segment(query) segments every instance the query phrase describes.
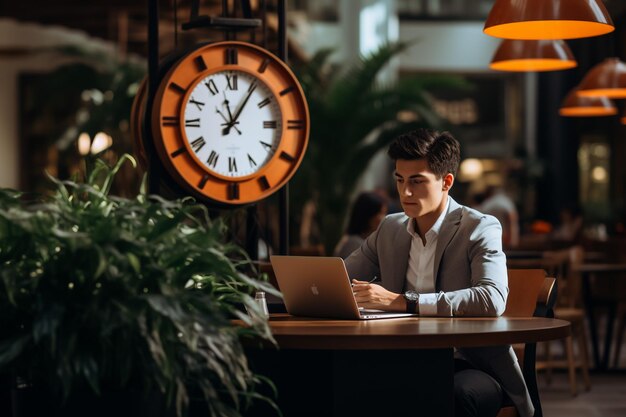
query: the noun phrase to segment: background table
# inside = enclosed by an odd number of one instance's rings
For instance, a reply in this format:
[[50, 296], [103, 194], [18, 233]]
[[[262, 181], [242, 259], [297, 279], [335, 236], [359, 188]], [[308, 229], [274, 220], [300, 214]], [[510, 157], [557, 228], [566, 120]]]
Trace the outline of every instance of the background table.
[[[600, 370], [604, 370], [608, 368], [614, 322], [617, 311], [617, 298], [598, 300], [594, 297], [594, 292], [592, 286], [592, 278], [613, 273], [626, 273], [626, 264], [622, 263], [585, 263], [576, 267], [575, 271], [580, 272], [582, 279], [582, 292], [583, 300], [590, 329], [595, 367]], [[599, 305], [605, 306], [608, 308], [604, 345], [604, 350], [601, 356], [600, 351], [598, 333], [595, 317], [595, 307]]]
[[[453, 416], [454, 347], [483, 347], [559, 339], [569, 335], [569, 323], [561, 320], [538, 318], [413, 318], [359, 321], [296, 318], [285, 315], [273, 315], [270, 321], [272, 331], [280, 349], [248, 347], [253, 370], [268, 376], [278, 387], [278, 403], [285, 417], [296, 416], [411, 416], [422, 415]], [[272, 415], [268, 409], [260, 406], [246, 415], [262, 416]]]

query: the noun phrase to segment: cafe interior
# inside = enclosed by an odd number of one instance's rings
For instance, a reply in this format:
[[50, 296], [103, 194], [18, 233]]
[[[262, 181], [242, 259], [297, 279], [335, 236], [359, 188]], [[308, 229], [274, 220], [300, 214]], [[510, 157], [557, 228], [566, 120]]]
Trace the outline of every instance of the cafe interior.
[[[523, 375], [536, 380], [535, 416], [626, 416], [626, 163], [626, 0], [158, 0], [56, 1], [1, 2], [0, 8], [0, 188], [8, 190], [0, 201], [0, 294], [0, 351], [0, 416], [69, 415], [35, 407], [39, 386], [35, 368], [54, 374], [54, 384], [64, 398], [100, 395], [117, 375], [79, 349], [85, 328], [110, 319], [110, 328], [86, 333], [106, 339], [123, 328], [103, 306], [124, 303], [102, 277], [124, 273], [111, 259], [123, 259], [131, 272], [146, 268], [142, 257], [117, 249], [108, 253], [107, 232], [82, 238], [97, 245], [64, 267], [55, 263], [59, 285], [19, 281], [18, 272], [42, 283], [49, 267], [29, 255], [36, 252], [48, 260], [66, 248], [49, 240], [70, 238], [68, 233], [38, 214], [41, 210], [79, 217], [76, 201], [87, 197], [84, 213], [98, 204], [121, 208], [121, 199], [141, 202], [140, 193], [158, 194], [165, 201], [192, 197], [204, 208], [201, 215], [223, 226], [212, 250], [252, 262], [248, 277], [270, 280], [255, 290], [266, 293], [270, 317], [285, 317], [270, 259], [270, 255], [336, 256], [359, 195], [377, 195], [384, 215], [402, 211], [386, 147], [396, 134], [421, 126], [449, 132], [461, 143], [461, 163], [450, 194], [459, 203], [495, 216], [502, 225], [507, 267], [556, 279], [547, 319], [569, 323], [566, 333], [530, 332], [504, 344], [531, 347], [533, 368]], [[291, 162], [276, 184], [258, 175], [255, 153], [238, 160], [261, 185], [259, 193], [229, 180], [237, 159], [209, 156], [206, 164], [224, 168], [225, 181], [184, 175], [170, 149], [168, 128], [159, 129], [158, 117], [171, 115], [174, 92], [162, 80], [173, 80], [199, 62], [184, 59], [222, 42], [241, 42], [270, 51], [269, 68], [280, 68], [273, 77], [294, 77], [299, 88], [279, 92], [292, 98], [285, 132], [296, 132], [302, 146], [284, 149], [279, 157], [261, 163], [279, 172], [280, 159]], [[206, 378], [224, 383], [211, 388], [227, 399], [225, 409], [200, 388], [210, 406], [194, 408], [193, 393], [180, 388], [203, 371], [190, 370], [178, 380], [178, 364], [169, 357], [187, 332], [174, 321], [193, 310], [210, 323], [211, 310], [177, 308], [150, 299], [150, 305], [172, 320], [174, 340], [148, 330], [161, 320], [149, 315], [138, 321], [138, 340], [130, 330], [115, 349], [115, 368], [131, 370], [124, 382], [144, 383], [136, 359], [134, 343], [146, 343], [159, 369], [144, 390], [168, 394], [167, 407], [114, 408], [107, 399], [106, 415], [275, 415], [273, 410], [249, 414], [236, 390], [272, 398], [259, 379], [243, 388], [224, 377], [225, 369], [247, 372], [241, 352], [223, 348], [215, 361], [226, 364]], [[182, 237], [168, 248], [179, 266], [193, 264], [185, 254], [185, 229], [196, 222], [174, 213], [175, 207], [161, 202], [155, 213], [176, 221]], [[230, 293], [237, 286], [193, 279], [197, 291], [207, 286], [218, 303], [246, 303], [254, 297]], [[295, 346], [282, 332], [251, 312], [249, 325], [286, 350]], [[226, 117], [219, 111], [222, 134], [239, 134], [246, 128], [245, 102]], [[95, 287], [80, 298], [98, 297], [83, 310], [66, 307], [75, 291], [94, 276]], [[245, 57], [227, 58], [226, 64], [241, 65], [240, 83], [258, 74]], [[339, 407], [313, 414], [286, 407], [283, 415], [356, 415]], [[39, 201], [37, 196], [53, 199], [16, 215], [17, 201]], [[334, 377], [336, 369], [319, 379], [318, 384], [336, 387], [345, 380]], [[33, 325], [32, 338], [17, 336], [40, 313], [47, 317]], [[136, 242], [161, 238], [148, 230]], [[190, 190], [186, 181], [201, 181], [200, 192]], [[180, 290], [168, 290], [155, 278], [162, 297]], [[133, 297], [155, 292], [147, 283]], [[198, 336], [200, 345], [220, 340]], [[87, 233], [77, 219], [74, 232]], [[205, 141], [188, 145], [199, 152]], [[300, 391], [326, 391], [317, 385]], [[103, 230], [122, 224], [112, 220]]]

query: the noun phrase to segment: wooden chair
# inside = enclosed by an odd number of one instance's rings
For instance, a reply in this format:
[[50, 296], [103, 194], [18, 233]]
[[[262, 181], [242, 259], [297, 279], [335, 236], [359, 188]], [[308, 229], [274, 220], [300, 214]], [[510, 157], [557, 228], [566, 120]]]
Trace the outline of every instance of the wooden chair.
[[[508, 278], [509, 293], [506, 308], [503, 316], [510, 317], [553, 317], [552, 309], [556, 300], [556, 279], [546, 277], [545, 271], [541, 269], [508, 269]], [[535, 410], [535, 417], [543, 417], [537, 383], [535, 361], [536, 363], [536, 343], [525, 343], [527, 344], [514, 346]], [[514, 417], [518, 416], [517, 410], [511, 404], [501, 408], [498, 417]]]
[[[555, 318], [571, 322], [571, 335], [564, 340], [564, 359], [556, 360], [551, 357], [550, 342], [546, 342], [546, 359], [537, 362], [538, 369], [547, 369], [548, 382], [550, 382], [552, 369], [567, 369], [571, 393], [574, 397], [578, 394], [577, 369], [581, 371], [585, 389], [589, 391], [591, 387], [589, 373], [588, 348], [588, 342], [585, 319], [585, 312], [582, 306], [581, 289], [582, 281], [575, 271], [575, 266], [581, 264], [584, 259], [584, 252], [580, 245], [563, 250], [554, 252], [550, 255], [562, 265], [557, 273], [557, 277], [559, 281], [560, 295], [554, 310]], [[578, 347], [578, 353], [574, 347], [575, 343]]]

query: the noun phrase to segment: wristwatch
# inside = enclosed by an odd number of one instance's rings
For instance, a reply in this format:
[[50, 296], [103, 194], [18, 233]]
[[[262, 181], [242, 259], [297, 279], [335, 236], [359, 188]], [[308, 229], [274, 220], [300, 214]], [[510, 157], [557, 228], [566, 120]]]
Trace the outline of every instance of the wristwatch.
[[419, 301], [419, 293], [416, 293], [418, 292], [411, 290], [407, 290], [409, 291], [404, 292], [403, 296], [406, 302], [406, 312], [409, 313], [415, 313], [417, 312], [417, 308]]

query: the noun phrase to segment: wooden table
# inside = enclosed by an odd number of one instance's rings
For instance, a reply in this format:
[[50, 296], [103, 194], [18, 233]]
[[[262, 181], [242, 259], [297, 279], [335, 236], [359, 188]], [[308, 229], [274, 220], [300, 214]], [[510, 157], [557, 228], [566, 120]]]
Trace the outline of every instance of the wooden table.
[[[604, 370], [608, 368], [614, 322], [617, 306], [617, 299], [599, 301], [594, 298], [591, 281], [595, 277], [610, 273], [626, 273], [626, 264], [622, 263], [586, 263], [576, 266], [574, 270], [581, 273], [582, 281], [582, 295], [587, 317], [589, 323], [592, 343], [592, 348], [594, 359], [594, 364], [597, 369]], [[600, 355], [599, 341], [594, 309], [598, 305], [605, 305], [608, 309], [603, 354]]]
[[[482, 347], [561, 339], [569, 334], [569, 323], [561, 320], [537, 318], [411, 318], [364, 321], [330, 320], [298, 318], [285, 315], [272, 315], [270, 322], [272, 331], [280, 349], [247, 349], [254, 370], [264, 375], [268, 375], [278, 388], [278, 403], [285, 417], [296, 416], [412, 416], [421, 415], [453, 416], [453, 389], [454, 367], [453, 347]], [[267, 409], [258, 408], [245, 415], [270, 415]]]

